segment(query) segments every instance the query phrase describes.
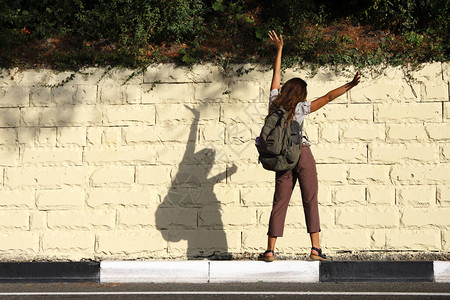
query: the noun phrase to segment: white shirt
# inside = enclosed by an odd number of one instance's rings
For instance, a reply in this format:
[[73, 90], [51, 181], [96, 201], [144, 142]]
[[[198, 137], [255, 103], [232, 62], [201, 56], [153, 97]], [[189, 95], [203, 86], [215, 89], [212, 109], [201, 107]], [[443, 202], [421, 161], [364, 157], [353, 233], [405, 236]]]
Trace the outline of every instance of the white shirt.
[[[311, 101], [303, 101], [305, 102], [300, 102], [296, 105], [295, 112], [293, 119], [298, 122], [301, 127], [303, 125], [302, 124], [307, 115], [311, 112]], [[274, 89], [270, 91], [269, 104], [269, 106], [272, 102], [272, 101], [276, 99], [279, 94], [279, 93], [278, 89]], [[302, 142], [308, 144], [309, 146], [311, 145], [309, 141], [307, 139], [303, 130], [302, 128]]]

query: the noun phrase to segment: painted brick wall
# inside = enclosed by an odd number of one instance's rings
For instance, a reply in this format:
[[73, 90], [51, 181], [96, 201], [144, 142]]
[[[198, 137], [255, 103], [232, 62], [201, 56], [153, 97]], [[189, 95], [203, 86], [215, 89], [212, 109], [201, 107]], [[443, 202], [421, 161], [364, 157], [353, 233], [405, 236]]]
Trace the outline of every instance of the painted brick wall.
[[[258, 165], [253, 139], [258, 135], [267, 110], [271, 71], [253, 65], [235, 66], [229, 71], [210, 65], [197, 65], [191, 68], [176, 68], [172, 65], [156, 65], [131, 78], [132, 70], [85, 69], [62, 86], [56, 86], [73, 73], [56, 73], [46, 70], [1, 70], [0, 87], [0, 260], [161, 259], [182, 259], [199, 256], [256, 253], [264, 249], [275, 175]], [[380, 74], [367, 71], [360, 85], [317, 112], [308, 116], [305, 126], [318, 167], [322, 246], [329, 255], [343, 251], [409, 250], [450, 252], [450, 139], [449, 64], [432, 63], [412, 74], [417, 80], [407, 80], [400, 68], [387, 68]], [[299, 189], [296, 187], [287, 216], [285, 236], [277, 241], [278, 251], [288, 256], [308, 252], [310, 244], [306, 231]], [[312, 79], [305, 70], [286, 69], [283, 80], [299, 75], [308, 81], [308, 99], [312, 100], [351, 79], [323, 68]]]

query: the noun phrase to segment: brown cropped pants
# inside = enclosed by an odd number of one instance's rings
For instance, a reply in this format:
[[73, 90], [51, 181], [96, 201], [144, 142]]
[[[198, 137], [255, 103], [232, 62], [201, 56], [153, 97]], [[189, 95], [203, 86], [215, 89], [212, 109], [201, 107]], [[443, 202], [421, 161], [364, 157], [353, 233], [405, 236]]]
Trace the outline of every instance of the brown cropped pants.
[[320, 223], [318, 209], [318, 181], [315, 161], [309, 146], [303, 144], [298, 165], [292, 170], [280, 172], [276, 172], [276, 181], [272, 212], [270, 217], [268, 235], [278, 237], [283, 236], [286, 213], [295, 184], [297, 180], [299, 181], [305, 217], [307, 229], [308, 233], [320, 232]]

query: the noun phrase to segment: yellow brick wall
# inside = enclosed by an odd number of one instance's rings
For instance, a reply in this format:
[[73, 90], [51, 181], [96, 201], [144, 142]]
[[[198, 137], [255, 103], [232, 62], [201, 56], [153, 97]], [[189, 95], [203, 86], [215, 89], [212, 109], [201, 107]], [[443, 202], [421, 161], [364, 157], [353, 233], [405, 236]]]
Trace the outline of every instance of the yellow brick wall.
[[[271, 70], [255, 65], [234, 65], [227, 69], [206, 64], [185, 68], [167, 64], [150, 66], [144, 72], [133, 74], [134, 70], [90, 68], [77, 73], [69, 82], [59, 86], [72, 72], [55, 73], [49, 70], [0, 70], [0, 261], [21, 260], [142, 259], [181, 259], [210, 256], [214, 254], [244, 256], [264, 250], [274, 188], [274, 173], [264, 170], [258, 163], [253, 140], [259, 134], [267, 109]], [[450, 117], [449, 84], [450, 64], [433, 63], [413, 72], [414, 81], [407, 79], [400, 68], [386, 68], [380, 73], [365, 71], [361, 84], [307, 118], [304, 127], [311, 141], [319, 178], [319, 205], [322, 229], [321, 242], [326, 253], [397, 251], [447, 252], [450, 248]], [[285, 235], [277, 241], [277, 251], [288, 257], [309, 252], [310, 243], [305, 224], [299, 187], [293, 193], [286, 220]], [[283, 71], [283, 81], [298, 75], [308, 81], [308, 100], [313, 100], [352, 78], [323, 67], [312, 76], [309, 70], [290, 69]]]

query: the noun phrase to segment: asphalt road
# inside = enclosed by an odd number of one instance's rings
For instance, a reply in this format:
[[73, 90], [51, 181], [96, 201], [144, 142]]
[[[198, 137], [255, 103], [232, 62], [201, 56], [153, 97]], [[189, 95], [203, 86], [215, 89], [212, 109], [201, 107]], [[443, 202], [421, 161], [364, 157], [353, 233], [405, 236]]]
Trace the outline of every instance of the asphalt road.
[[40, 284], [32, 283], [0, 284], [0, 299], [140, 299], [280, 299], [419, 299], [450, 299], [450, 284], [428, 283], [318, 283], [314, 284], [284, 283], [262, 283], [204, 284], [110, 284], [88, 283], [44, 283]]

